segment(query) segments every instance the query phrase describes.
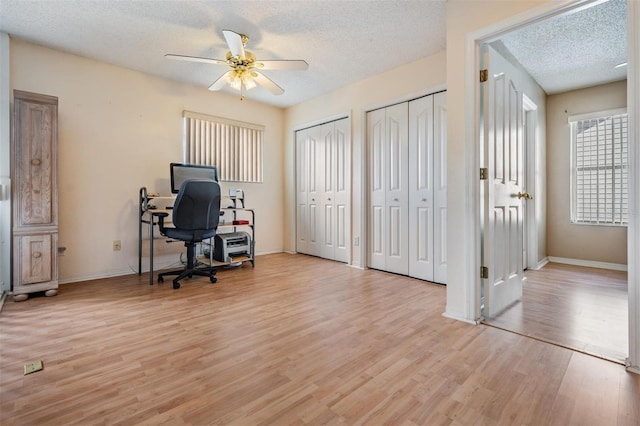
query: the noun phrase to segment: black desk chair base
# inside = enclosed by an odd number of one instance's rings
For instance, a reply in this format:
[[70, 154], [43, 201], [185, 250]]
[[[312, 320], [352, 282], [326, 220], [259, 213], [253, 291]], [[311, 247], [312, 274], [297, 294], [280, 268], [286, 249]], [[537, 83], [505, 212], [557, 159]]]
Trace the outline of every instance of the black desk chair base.
[[180, 285], [179, 281], [185, 278], [191, 278], [195, 275], [209, 277], [211, 283], [217, 283], [217, 278], [215, 277], [216, 271], [216, 267], [205, 267], [195, 268], [195, 243], [185, 243], [187, 250], [187, 263], [186, 268], [162, 273], [158, 274], [157, 282], [160, 283], [164, 282], [164, 276], [171, 275], [178, 275], [173, 281], [173, 289], [179, 289]]

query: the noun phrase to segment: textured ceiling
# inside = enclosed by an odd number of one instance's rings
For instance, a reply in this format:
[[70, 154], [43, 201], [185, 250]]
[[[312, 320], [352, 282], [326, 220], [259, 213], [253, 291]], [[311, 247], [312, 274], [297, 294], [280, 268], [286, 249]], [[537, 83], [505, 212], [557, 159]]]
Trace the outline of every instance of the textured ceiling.
[[537, 24], [511, 33], [500, 39], [505, 47], [541, 86], [549, 94], [557, 93], [591, 86], [608, 82], [626, 79], [627, 67], [615, 68], [618, 64], [626, 62], [627, 54], [627, 0], [611, 0], [580, 11], [548, 19]]
[[286, 91], [283, 95], [275, 96], [260, 87], [247, 92], [247, 98], [279, 106], [289, 106], [331, 91], [351, 83], [433, 54], [445, 49], [445, 1], [403, 0], [367, 1], [244, 1], [140, 0], [136, 1], [78, 0], [0, 0], [0, 30], [25, 40], [75, 54], [201, 86], [205, 89], [229, 68], [219, 65], [174, 61], [164, 58], [164, 54], [168, 53], [224, 59], [228, 49], [221, 32], [224, 28], [248, 35], [250, 39], [247, 49], [253, 52], [258, 59], [304, 59], [310, 64], [307, 71], [263, 71]]
[[[250, 36], [248, 48], [259, 59], [305, 59], [309, 64], [308, 71], [263, 71], [286, 91], [282, 96], [274, 96], [261, 87], [248, 91], [247, 98], [282, 107], [293, 105], [371, 76], [436, 53], [445, 47], [446, 0], [331, 0], [281, 1], [143, 0], [0, 0], [0, 30], [27, 41], [125, 67], [201, 86], [204, 90], [227, 70], [226, 66], [167, 60], [163, 54], [168, 53], [224, 59], [227, 49], [221, 30], [228, 29]], [[551, 19], [504, 37], [502, 43], [549, 94], [626, 78], [626, 68], [613, 69], [613, 65], [626, 61], [626, 0], [613, 0], [579, 12]]]

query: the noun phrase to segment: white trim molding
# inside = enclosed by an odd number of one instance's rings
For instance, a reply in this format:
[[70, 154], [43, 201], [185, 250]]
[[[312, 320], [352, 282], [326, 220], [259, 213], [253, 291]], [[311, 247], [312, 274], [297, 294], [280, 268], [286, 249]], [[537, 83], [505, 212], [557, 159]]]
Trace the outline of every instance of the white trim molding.
[[628, 269], [627, 265], [621, 264], [602, 262], [568, 258], [557, 257], [549, 256], [548, 259], [550, 262], [555, 263], [565, 264], [579, 266], [611, 270], [620, 271], [627, 271]]
[[638, 260], [640, 256], [640, 100], [640, 3], [636, 0], [628, 0], [628, 14], [627, 47], [628, 51], [627, 94], [629, 153], [629, 173], [628, 177], [629, 187], [629, 222], [627, 230], [627, 235], [629, 319], [629, 356], [627, 360], [627, 370], [640, 374], [640, 264]]

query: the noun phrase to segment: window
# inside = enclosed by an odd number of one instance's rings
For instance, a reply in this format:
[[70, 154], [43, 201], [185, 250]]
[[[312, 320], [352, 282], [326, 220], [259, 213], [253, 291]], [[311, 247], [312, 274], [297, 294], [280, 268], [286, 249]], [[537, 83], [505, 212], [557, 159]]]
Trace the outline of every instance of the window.
[[184, 157], [186, 162], [192, 164], [217, 166], [220, 181], [251, 182], [263, 182], [262, 163], [262, 148], [264, 133], [264, 126], [184, 111]]
[[628, 158], [627, 119], [626, 108], [617, 110], [607, 111], [570, 117], [572, 154], [572, 222], [583, 224], [618, 225], [624, 226], [628, 225]]

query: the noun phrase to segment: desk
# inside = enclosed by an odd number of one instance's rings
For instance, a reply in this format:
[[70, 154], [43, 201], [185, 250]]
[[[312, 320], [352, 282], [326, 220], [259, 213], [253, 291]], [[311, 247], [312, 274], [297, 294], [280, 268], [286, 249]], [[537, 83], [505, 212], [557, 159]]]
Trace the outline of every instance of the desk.
[[[154, 200], [165, 201], [165, 204], [172, 204], [176, 197], [160, 197], [156, 195], [150, 195], [145, 187], [141, 187], [139, 194], [139, 224], [138, 234], [139, 239], [138, 243], [138, 275], [142, 275], [143, 224], [148, 225], [149, 251], [149, 284], [152, 285], [154, 280], [154, 241], [155, 237], [154, 229], [159, 221], [158, 217], [163, 213], [168, 213], [170, 218], [172, 213], [172, 209], [166, 209], [148, 208], [151, 206], [150, 201]], [[255, 213], [253, 209], [231, 207], [229, 208], [220, 208], [221, 212], [231, 213], [232, 221], [226, 222], [221, 222], [218, 226], [218, 230], [224, 229], [234, 233], [238, 228], [243, 228], [248, 229], [251, 238], [250, 245], [250, 252], [248, 257], [241, 260], [239, 262], [249, 261], [255, 267]], [[226, 266], [233, 262], [221, 262], [213, 259], [213, 238], [209, 242], [210, 252], [209, 259], [199, 257], [198, 261], [208, 261], [209, 265], [218, 266]], [[238, 219], [239, 214], [250, 215], [249, 223], [243, 224], [233, 224], [233, 221]]]

